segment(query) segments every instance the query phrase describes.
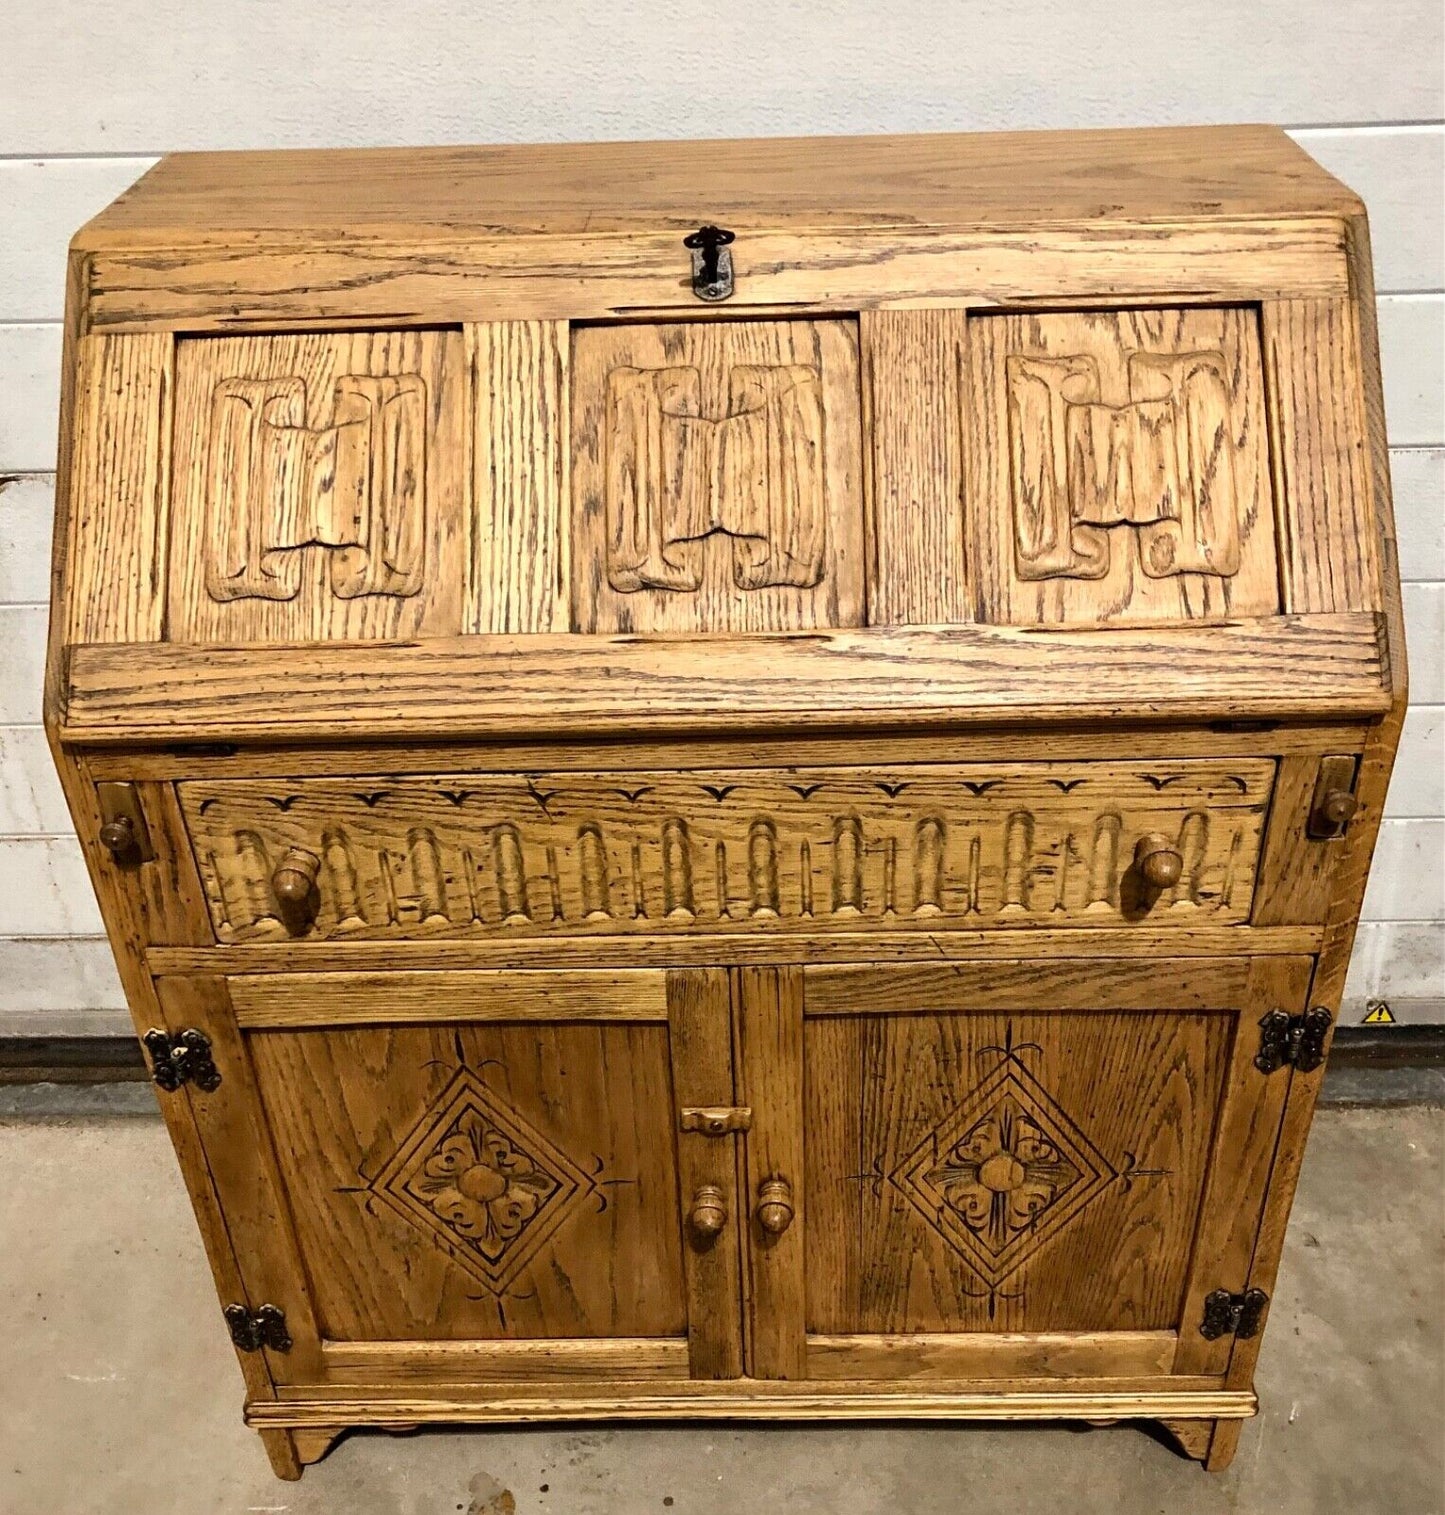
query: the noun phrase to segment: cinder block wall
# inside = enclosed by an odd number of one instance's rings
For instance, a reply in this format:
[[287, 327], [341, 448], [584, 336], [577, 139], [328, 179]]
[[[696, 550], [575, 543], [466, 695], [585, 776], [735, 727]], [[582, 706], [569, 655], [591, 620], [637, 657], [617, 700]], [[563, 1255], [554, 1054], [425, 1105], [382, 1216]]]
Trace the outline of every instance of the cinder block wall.
[[623, 6], [450, 0], [418, 6], [367, 6], [351, 0], [111, 0], [110, 5], [4, 0], [0, 134], [0, 1035], [110, 1033], [130, 1028], [38, 722], [55, 441], [64, 246], [71, 232], [168, 149], [1064, 127], [1276, 120], [1367, 200], [1372, 226], [1414, 695], [1351, 976], [1351, 1015], [1358, 1020], [1366, 996], [1386, 996], [1402, 1020], [1445, 1021], [1445, 301], [1445, 23], [1438, 0], [1209, 0], [985, 0], [885, 5], [854, 0], [732, 1], [720, 10], [649, 0]]

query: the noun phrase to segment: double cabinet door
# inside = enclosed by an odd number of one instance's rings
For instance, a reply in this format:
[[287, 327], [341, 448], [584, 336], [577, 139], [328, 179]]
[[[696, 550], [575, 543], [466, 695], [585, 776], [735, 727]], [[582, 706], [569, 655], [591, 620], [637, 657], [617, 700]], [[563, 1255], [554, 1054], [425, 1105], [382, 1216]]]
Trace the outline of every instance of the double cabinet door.
[[597, 1386], [740, 1378], [867, 1383], [1223, 1374], [1232, 1343], [1199, 1332], [1205, 1294], [1246, 1286], [1290, 1073], [1255, 1066], [1262, 1015], [1305, 1008], [1309, 958], [1008, 961], [918, 965], [279, 975], [160, 980], [169, 1031], [206, 1030], [222, 1077], [213, 1091], [187, 1090], [248, 1307], [284, 1309], [291, 1346], [264, 1352], [277, 1384], [570, 1383]]

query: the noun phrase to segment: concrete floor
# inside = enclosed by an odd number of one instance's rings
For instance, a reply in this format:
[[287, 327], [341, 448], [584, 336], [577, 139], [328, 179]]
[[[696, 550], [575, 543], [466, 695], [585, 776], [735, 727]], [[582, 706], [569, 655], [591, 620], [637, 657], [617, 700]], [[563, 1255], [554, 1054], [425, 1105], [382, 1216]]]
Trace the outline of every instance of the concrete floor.
[[1138, 1429], [966, 1426], [673, 1427], [352, 1434], [296, 1485], [274, 1481], [257, 1438], [239, 1423], [241, 1389], [184, 1193], [158, 1118], [8, 1119], [0, 1135], [0, 1511], [5, 1515], [307, 1515], [513, 1515], [634, 1515], [780, 1511], [850, 1515], [1245, 1512], [1249, 1515], [1438, 1515], [1445, 1507], [1445, 1256], [1440, 1225], [1445, 1187], [1445, 1110], [1323, 1110], [1313, 1136], [1257, 1379], [1264, 1412], [1247, 1426], [1233, 1470], [1211, 1477]]

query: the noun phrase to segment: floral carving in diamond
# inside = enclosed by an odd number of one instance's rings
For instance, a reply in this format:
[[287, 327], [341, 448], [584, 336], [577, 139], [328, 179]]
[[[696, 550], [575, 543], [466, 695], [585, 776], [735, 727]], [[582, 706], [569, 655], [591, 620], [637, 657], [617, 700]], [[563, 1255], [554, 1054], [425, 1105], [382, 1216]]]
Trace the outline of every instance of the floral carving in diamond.
[[997, 1286], [1115, 1179], [1114, 1169], [1052, 1097], [1016, 1058], [1010, 1058], [939, 1123], [889, 1176], [922, 1215], [992, 1285]]
[[369, 1188], [409, 1224], [440, 1244], [453, 1260], [500, 1295], [593, 1187], [593, 1181], [568, 1156], [495, 1095], [468, 1069], [463, 1068], [419, 1121]]

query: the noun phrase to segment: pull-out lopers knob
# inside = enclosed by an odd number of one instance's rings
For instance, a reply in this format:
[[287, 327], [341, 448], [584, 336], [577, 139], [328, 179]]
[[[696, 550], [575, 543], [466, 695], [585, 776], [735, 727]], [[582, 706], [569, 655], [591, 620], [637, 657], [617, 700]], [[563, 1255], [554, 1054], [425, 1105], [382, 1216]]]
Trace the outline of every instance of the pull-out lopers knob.
[[99, 831], [99, 840], [117, 859], [122, 858], [134, 851], [137, 843], [137, 834], [134, 822], [129, 816], [119, 816], [103, 824]]

